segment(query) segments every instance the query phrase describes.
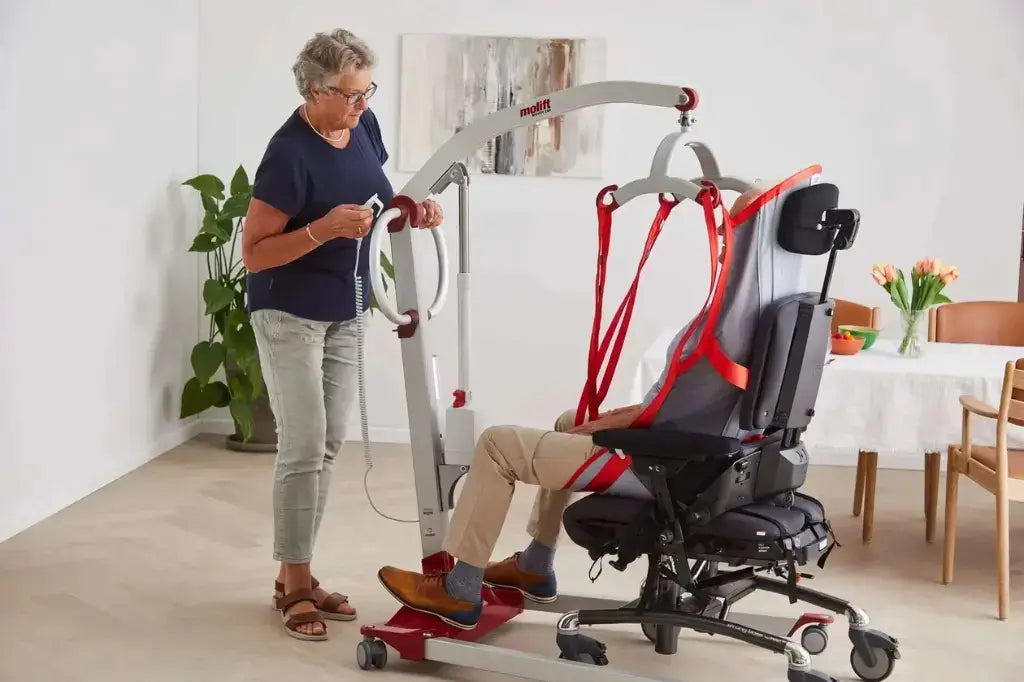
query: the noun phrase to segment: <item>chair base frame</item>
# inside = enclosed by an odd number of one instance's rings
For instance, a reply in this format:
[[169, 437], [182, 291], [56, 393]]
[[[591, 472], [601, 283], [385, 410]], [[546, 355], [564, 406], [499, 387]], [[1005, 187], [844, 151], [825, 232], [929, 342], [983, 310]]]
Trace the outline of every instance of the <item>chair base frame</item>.
[[[656, 653], [674, 655], [680, 628], [705, 634], [725, 636], [787, 656], [789, 682], [832, 682], [836, 679], [812, 669], [810, 652], [790, 638], [800, 630], [823, 629], [834, 621], [831, 615], [805, 612], [796, 618], [732, 612], [735, 603], [757, 590], [780, 594], [847, 617], [849, 624], [849, 637], [854, 647], [850, 659], [858, 658], [868, 670], [892, 669], [892, 663], [899, 658], [898, 643], [892, 637], [870, 628], [867, 613], [843, 599], [760, 575], [751, 567], [723, 573], [717, 572], [717, 564], [701, 560], [693, 573], [709, 575], [692, 583], [691, 596], [722, 599], [716, 615], [707, 615], [716, 605], [702, 614], [680, 612], [679, 607], [659, 600], [659, 595], [680, 596], [678, 578], [663, 557], [649, 556], [650, 568], [640, 598], [626, 604], [612, 600], [561, 594], [555, 603], [533, 603], [514, 590], [484, 588], [484, 613], [474, 630], [459, 630], [431, 616], [402, 607], [387, 623], [363, 626], [356, 656], [362, 669], [382, 668], [387, 664], [386, 645], [397, 651], [402, 659], [443, 663], [546, 682], [565, 682], [575, 671], [597, 682], [671, 682], [609, 667], [604, 644], [582, 633], [583, 626], [634, 624], [653, 629]], [[560, 653], [559, 659], [483, 644], [478, 641], [526, 610], [561, 614], [557, 621], [555, 641]], [[440, 572], [453, 561], [449, 555], [442, 553], [423, 560], [424, 572]], [[862, 676], [866, 680], [882, 680], [889, 674]]]

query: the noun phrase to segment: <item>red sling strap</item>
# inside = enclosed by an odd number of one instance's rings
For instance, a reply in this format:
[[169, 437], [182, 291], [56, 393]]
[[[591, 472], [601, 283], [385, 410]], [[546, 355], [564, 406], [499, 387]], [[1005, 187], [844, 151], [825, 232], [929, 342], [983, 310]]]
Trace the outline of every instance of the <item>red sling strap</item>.
[[[632, 427], [648, 427], [670, 392], [676, 378], [690, 369], [702, 357], [706, 357], [722, 378], [741, 389], [746, 389], [748, 370], [726, 356], [719, 343], [716, 334], [718, 319], [725, 296], [731, 265], [735, 224], [730, 213], [722, 206], [722, 237], [721, 270], [716, 281], [712, 276], [712, 286], [700, 316], [694, 320], [675, 348], [664, 382], [657, 396], [633, 422]], [[703, 208], [711, 243], [712, 273], [715, 273], [719, 258], [718, 242], [714, 208], [721, 206], [718, 190], [713, 185], [699, 196], [699, 200]], [[686, 359], [681, 360], [682, 353], [701, 317], [705, 320], [695, 349]]]
[[[674, 199], [666, 200], [659, 194], [659, 209], [652, 223], [633, 281], [615, 314], [602, 341], [598, 344], [600, 332], [608, 257], [611, 237], [612, 212], [619, 206], [614, 200], [606, 205], [604, 197], [618, 187], [613, 185], [602, 189], [597, 198], [598, 236], [597, 271], [595, 285], [595, 311], [589, 350], [587, 379], [578, 406], [574, 423], [579, 425], [588, 418], [593, 419], [598, 416], [600, 406], [607, 394], [619, 360], [631, 318], [642, 271], [671, 211], [680, 202]], [[598, 376], [607, 355], [608, 366], [598, 386]], [[614, 344], [609, 357], [608, 350], [614, 336]]]
[[[723, 238], [721, 267], [719, 271], [719, 242], [715, 208], [721, 205], [720, 193], [712, 183], [704, 183], [708, 188], [697, 197], [703, 208], [708, 235], [711, 274], [708, 295], [701, 310], [677, 344], [664, 384], [657, 397], [633, 423], [634, 427], [648, 427], [667, 396], [676, 377], [691, 368], [701, 356], [706, 356], [723, 378], [742, 389], [746, 387], [747, 370], [728, 358], [719, 346], [715, 331], [727, 284], [727, 277], [731, 263], [734, 224], [727, 210], [723, 209]], [[678, 201], [667, 202], [659, 196], [660, 208], [651, 228], [640, 265], [631, 287], [616, 314], [601, 346], [596, 343], [599, 333], [608, 242], [610, 235], [611, 213], [617, 205], [604, 206], [603, 195], [615, 186], [602, 190], [598, 197], [599, 237], [597, 291], [594, 327], [592, 331], [588, 377], [576, 416], [576, 423], [581, 424], [588, 410], [590, 418], [597, 417], [597, 410], [607, 391], [626, 334], [641, 271], [666, 218]], [[600, 492], [608, 489], [631, 465], [631, 456], [611, 457], [587, 486], [587, 491]], [[625, 308], [626, 312], [601, 388], [597, 390], [597, 374], [620, 316]], [[680, 360], [684, 348], [702, 318], [705, 322], [696, 349], [686, 360]], [[607, 449], [598, 449], [564, 486], [568, 489], [595, 460], [607, 453]]]

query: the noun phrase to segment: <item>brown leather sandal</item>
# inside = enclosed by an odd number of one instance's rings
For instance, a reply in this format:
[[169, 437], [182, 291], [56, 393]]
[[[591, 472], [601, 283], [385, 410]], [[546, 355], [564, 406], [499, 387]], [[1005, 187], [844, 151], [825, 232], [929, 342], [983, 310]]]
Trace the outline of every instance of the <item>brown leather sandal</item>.
[[[318, 610], [286, 615], [287, 610], [298, 603], [307, 601], [315, 605], [314, 593], [312, 589], [299, 589], [274, 601], [281, 613], [286, 631], [290, 636], [301, 640], [312, 641], [323, 641], [327, 639], [327, 627], [323, 617]], [[325, 631], [321, 634], [308, 634], [299, 632], [298, 626], [310, 623], [320, 623]]]
[[[352, 614], [338, 612], [338, 608], [344, 604], [349, 605], [349, 598], [345, 595], [335, 592], [328, 595], [317, 607], [322, 616], [327, 619], [339, 621], [353, 621], [357, 619], [357, 614], [354, 609]], [[275, 595], [277, 592], [284, 593], [284, 584], [275, 580]], [[320, 584], [314, 576], [312, 579], [312, 591], [315, 591]], [[275, 596], [274, 603], [276, 608], [278, 600]]]

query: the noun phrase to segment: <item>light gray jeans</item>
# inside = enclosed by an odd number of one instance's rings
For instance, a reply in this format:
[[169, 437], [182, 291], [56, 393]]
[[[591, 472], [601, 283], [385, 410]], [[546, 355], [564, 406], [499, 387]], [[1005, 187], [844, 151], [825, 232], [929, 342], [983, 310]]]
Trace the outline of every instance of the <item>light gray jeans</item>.
[[278, 435], [278, 450], [273, 484], [274, 560], [290, 563], [310, 562], [326, 503], [334, 461], [345, 440], [347, 419], [357, 393], [357, 320], [335, 323], [310, 320], [276, 310], [257, 310], [250, 315]]

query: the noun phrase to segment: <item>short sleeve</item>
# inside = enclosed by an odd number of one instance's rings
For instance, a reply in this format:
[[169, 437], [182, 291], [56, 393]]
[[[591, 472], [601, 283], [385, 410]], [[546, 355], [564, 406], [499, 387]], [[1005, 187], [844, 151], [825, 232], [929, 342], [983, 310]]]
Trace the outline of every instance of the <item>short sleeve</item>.
[[284, 139], [275, 139], [268, 147], [257, 169], [253, 183], [252, 196], [278, 209], [290, 217], [294, 217], [304, 205], [306, 200], [306, 176], [299, 152]]
[[367, 130], [372, 144], [379, 160], [382, 166], [386, 163], [389, 157], [379, 124], [379, 122], [372, 110], [368, 109], [364, 112], [363, 117], [367, 124]]

